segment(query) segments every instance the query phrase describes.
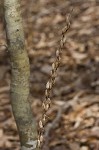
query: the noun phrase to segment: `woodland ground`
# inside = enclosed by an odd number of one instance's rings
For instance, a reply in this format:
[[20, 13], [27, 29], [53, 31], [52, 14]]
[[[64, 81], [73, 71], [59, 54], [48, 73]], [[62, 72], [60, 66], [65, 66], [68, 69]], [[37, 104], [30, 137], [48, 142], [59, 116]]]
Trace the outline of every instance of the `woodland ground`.
[[[41, 105], [44, 98], [45, 85], [50, 75], [51, 65], [54, 60], [55, 56], [55, 51], [58, 46], [58, 42], [62, 28], [66, 25], [66, 16], [70, 11], [73, 7], [74, 11], [73, 11], [71, 27], [67, 35], [67, 39], [64, 50], [62, 56], [61, 64], [56, 81], [55, 87], [53, 89], [51, 100], [52, 100], [52, 104], [50, 109], [48, 113], [49, 118], [46, 124], [46, 141], [43, 149], [48, 150], [99, 150], [99, 0], [90, 0], [22, 0], [22, 11], [24, 28], [26, 40], [26, 46], [30, 60], [31, 68], [30, 86], [31, 98], [30, 100], [33, 112], [37, 120], [40, 118], [42, 110]], [[7, 52], [5, 52], [5, 46], [0, 46], [0, 150], [19, 150], [19, 139], [16, 127], [15, 122], [12, 115], [10, 97], [10, 84], [11, 72], [9, 60]], [[3, 29], [3, 25], [0, 21], [0, 44], [5, 43], [5, 35]]]

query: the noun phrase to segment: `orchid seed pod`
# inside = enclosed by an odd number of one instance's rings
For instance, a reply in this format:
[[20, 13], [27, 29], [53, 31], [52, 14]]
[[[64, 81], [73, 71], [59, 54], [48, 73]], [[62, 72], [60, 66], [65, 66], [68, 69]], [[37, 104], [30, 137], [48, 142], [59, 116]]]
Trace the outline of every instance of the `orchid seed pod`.
[[42, 143], [44, 139], [42, 135], [40, 137], [40, 142]]
[[58, 50], [56, 50], [56, 56], [59, 57], [60, 55], [60, 51]]
[[42, 128], [43, 128], [43, 124], [41, 120], [39, 122], [39, 127]]
[[53, 63], [52, 66], [52, 70], [55, 70], [56, 68], [55, 63]]
[[51, 106], [48, 104], [46, 104], [45, 108], [46, 112], [49, 108]]

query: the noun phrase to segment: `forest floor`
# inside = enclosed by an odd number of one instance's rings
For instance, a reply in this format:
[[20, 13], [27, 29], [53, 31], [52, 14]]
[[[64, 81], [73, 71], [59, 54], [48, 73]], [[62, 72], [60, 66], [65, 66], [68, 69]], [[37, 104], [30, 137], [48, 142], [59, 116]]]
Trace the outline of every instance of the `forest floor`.
[[[55, 52], [58, 47], [61, 33], [63, 27], [66, 26], [66, 17], [73, 7], [73, 11], [71, 21], [71, 27], [68, 32], [66, 36], [67, 40], [62, 54], [61, 64], [59, 69], [58, 74], [55, 85], [52, 91], [51, 100], [52, 102], [50, 110], [48, 112], [49, 119], [47, 121], [45, 129], [45, 133], [46, 139], [45, 144], [43, 148], [45, 150], [99, 150], [99, 1], [97, 0], [29, 0], [22, 0], [22, 5], [21, 7], [22, 11], [24, 28], [26, 40], [26, 46], [30, 60], [31, 67], [30, 86], [31, 98], [30, 100], [33, 112], [35, 116], [37, 121], [38, 121], [41, 116], [42, 112], [42, 100], [44, 99], [45, 87], [50, 75], [51, 66], [55, 58]], [[12, 114], [10, 98], [10, 88], [11, 70], [8, 55], [4, 46], [0, 46], [0, 146], [0, 150], [20, 150], [19, 138], [17, 130], [14, 119]], [[4, 44], [6, 41], [2, 22], [0, 22], [0, 45]]]

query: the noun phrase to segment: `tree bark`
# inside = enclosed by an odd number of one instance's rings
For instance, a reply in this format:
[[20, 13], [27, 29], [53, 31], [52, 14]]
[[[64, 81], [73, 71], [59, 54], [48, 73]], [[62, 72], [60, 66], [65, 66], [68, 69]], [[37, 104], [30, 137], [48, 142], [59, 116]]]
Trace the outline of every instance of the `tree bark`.
[[3, 0], [0, 0], [0, 21], [2, 21], [3, 15]]
[[4, 0], [4, 4], [6, 28], [6, 32], [8, 43], [8, 49], [10, 53], [11, 65], [12, 74], [11, 87], [11, 100], [13, 112], [15, 118], [19, 133], [21, 146], [21, 150], [37, 150], [36, 146], [37, 144], [37, 131], [35, 121], [32, 115], [32, 112], [28, 101], [29, 95], [29, 80], [30, 72], [29, 65], [29, 61], [26, 50], [24, 46], [24, 33], [22, 24], [22, 20], [20, 10], [20, 4], [19, 0]]

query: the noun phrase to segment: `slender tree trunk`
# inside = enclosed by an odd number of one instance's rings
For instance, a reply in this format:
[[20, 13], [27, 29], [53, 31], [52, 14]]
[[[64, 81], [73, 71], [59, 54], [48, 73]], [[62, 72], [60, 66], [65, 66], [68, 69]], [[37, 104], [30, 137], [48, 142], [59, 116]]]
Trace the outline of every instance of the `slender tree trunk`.
[[6, 25], [6, 31], [8, 43], [8, 49], [10, 53], [11, 62], [12, 72], [11, 91], [11, 100], [13, 112], [15, 118], [19, 133], [21, 145], [21, 150], [37, 150], [36, 146], [37, 144], [37, 133], [35, 121], [32, 115], [28, 100], [29, 94], [29, 78], [30, 74], [29, 65], [29, 61], [26, 50], [25, 51], [24, 44], [24, 35], [22, 23], [22, 19], [20, 13], [20, 4], [19, 0], [4, 0], [5, 19]]

